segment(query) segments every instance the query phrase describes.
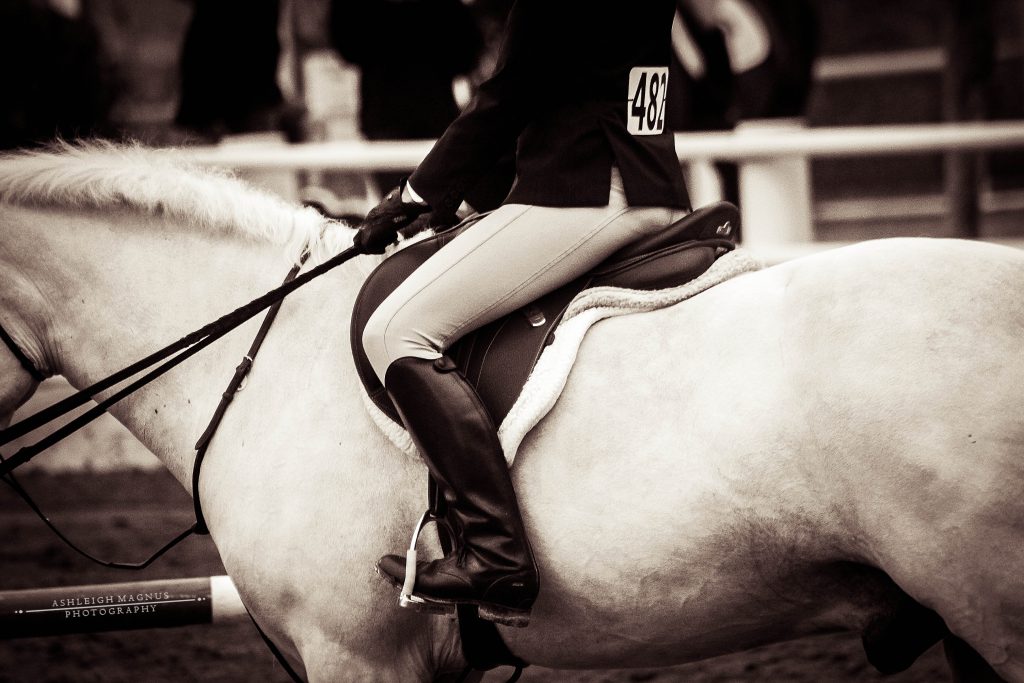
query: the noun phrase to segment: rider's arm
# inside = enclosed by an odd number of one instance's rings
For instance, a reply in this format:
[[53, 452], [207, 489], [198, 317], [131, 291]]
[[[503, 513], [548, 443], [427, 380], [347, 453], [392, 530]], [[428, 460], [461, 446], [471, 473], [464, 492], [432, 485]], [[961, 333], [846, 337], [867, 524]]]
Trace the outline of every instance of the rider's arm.
[[[478, 181], [491, 170], [502, 156], [513, 148], [520, 133], [545, 100], [556, 65], [546, 63], [545, 55], [551, 55], [551, 42], [557, 38], [558, 26], [564, 24], [558, 18], [567, 14], [565, 9], [552, 10], [548, 0], [519, 0], [511, 10], [494, 74], [479, 87], [469, 106], [448, 128], [410, 178], [409, 183], [435, 210], [448, 211], [455, 210]], [[555, 5], [577, 5], [563, 0]]]

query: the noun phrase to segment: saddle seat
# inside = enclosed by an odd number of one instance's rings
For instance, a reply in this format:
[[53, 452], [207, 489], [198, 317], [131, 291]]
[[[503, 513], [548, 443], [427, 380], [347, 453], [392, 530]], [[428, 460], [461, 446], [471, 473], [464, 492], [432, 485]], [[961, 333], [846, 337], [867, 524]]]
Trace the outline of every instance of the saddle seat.
[[[479, 394], [496, 424], [500, 424], [514, 404], [543, 350], [553, 339], [554, 331], [566, 308], [576, 295], [589, 287], [606, 286], [638, 290], [653, 290], [680, 286], [701, 275], [722, 255], [734, 249], [739, 219], [738, 208], [726, 202], [719, 202], [699, 209], [654, 234], [627, 245], [593, 270], [524, 307], [470, 333], [451, 346], [447, 352]], [[476, 220], [470, 219], [456, 226], [403, 248], [384, 260], [367, 278], [357, 296], [351, 319], [351, 344], [357, 372], [370, 398], [381, 411], [396, 423], [401, 424], [398, 414], [362, 348], [362, 333], [368, 319], [384, 299], [423, 262], [464, 230], [471, 229]]]

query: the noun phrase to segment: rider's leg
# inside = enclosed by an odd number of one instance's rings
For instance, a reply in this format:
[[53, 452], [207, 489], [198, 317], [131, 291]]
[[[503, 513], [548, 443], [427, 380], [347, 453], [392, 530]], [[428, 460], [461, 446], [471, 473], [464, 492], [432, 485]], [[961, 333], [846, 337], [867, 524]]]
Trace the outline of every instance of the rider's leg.
[[[524, 529], [506, 462], [492, 420], [470, 384], [445, 356], [433, 361], [410, 356], [398, 359], [389, 366], [385, 379], [386, 388], [431, 473], [449, 497], [448, 513], [459, 538], [455, 552], [445, 559], [417, 568], [414, 593], [419, 599], [451, 605], [459, 603], [479, 604], [481, 617], [511, 625], [525, 625], [540, 586], [537, 571]], [[406, 569], [405, 558], [390, 554], [379, 561], [379, 572], [401, 587]]]
[[[368, 358], [385, 385], [432, 473], [452, 497], [450, 510], [462, 535], [459, 553], [421, 568], [417, 575], [415, 595], [434, 602], [481, 604], [481, 614], [508, 623], [524, 624], [538, 588], [536, 572], [495, 428], [473, 389], [441, 354], [454, 341], [467, 332], [516, 309], [582, 274], [643, 233], [658, 230], [683, 212], [669, 209], [627, 207], [616, 182], [608, 207], [566, 208], [505, 205], [473, 226], [424, 263], [384, 301], [368, 322], [362, 339]], [[400, 584], [405, 562], [394, 555], [383, 559], [379, 569]]]

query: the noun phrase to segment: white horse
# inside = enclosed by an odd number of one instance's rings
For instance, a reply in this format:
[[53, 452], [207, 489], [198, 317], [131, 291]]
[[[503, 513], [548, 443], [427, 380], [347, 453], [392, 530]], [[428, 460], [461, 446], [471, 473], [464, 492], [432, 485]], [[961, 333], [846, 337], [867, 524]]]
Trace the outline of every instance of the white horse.
[[[513, 476], [544, 583], [528, 629], [501, 629], [510, 650], [529, 662], [552, 668], [652, 667], [687, 662], [776, 641], [841, 630], [861, 631], [891, 616], [907, 596], [940, 614], [947, 626], [1007, 680], [1024, 682], [1024, 410], [1024, 252], [983, 243], [919, 239], [868, 242], [740, 276], [676, 307], [603, 321], [588, 334], [559, 403], [521, 445]], [[426, 469], [394, 448], [367, 414], [350, 356], [348, 317], [368, 259], [360, 257], [287, 298], [247, 384], [230, 408], [206, 458], [200, 489], [213, 540], [247, 607], [309, 681], [428, 681], [460, 670], [464, 665], [454, 622], [397, 608], [395, 590], [373, 573], [379, 556], [402, 549], [424, 504]], [[305, 245], [321, 257], [349, 243], [351, 232], [208, 171], [193, 170], [160, 152], [92, 146], [5, 158], [0, 165], [0, 322], [37, 368], [82, 388], [276, 286]], [[118, 405], [113, 412], [188, 489], [195, 443], [255, 330], [253, 321]], [[6, 421], [37, 384], [1, 346], [0, 416]]]

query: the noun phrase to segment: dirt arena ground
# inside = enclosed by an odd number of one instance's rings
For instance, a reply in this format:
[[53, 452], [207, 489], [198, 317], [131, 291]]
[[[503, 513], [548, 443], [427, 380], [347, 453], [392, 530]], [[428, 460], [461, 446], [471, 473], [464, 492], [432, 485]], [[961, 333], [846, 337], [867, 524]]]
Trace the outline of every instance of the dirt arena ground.
[[[154, 683], [196, 681], [208, 683], [289, 682], [249, 623], [238, 624], [7, 641], [0, 643], [0, 683]], [[105, 559], [136, 560], [191, 522], [191, 505], [187, 494], [162, 470], [91, 474], [51, 474], [36, 472], [21, 478], [46, 511], [72, 538]], [[697, 683], [736, 681], [859, 682], [882, 680], [867, 664], [856, 636], [809, 639], [668, 669], [606, 672], [582, 671], [566, 672], [530, 667], [521, 680], [527, 683], [606, 683], [691, 681]], [[0, 534], [5, 540], [0, 551], [0, 589], [26, 588], [224, 574], [213, 544], [206, 538], [193, 538], [142, 573], [104, 569], [74, 554], [35, 518], [6, 486], [0, 487]], [[932, 649], [907, 673], [884, 679], [893, 683], [920, 683], [949, 680], [941, 648]], [[508, 670], [497, 670], [485, 676], [487, 683], [504, 681]]]

